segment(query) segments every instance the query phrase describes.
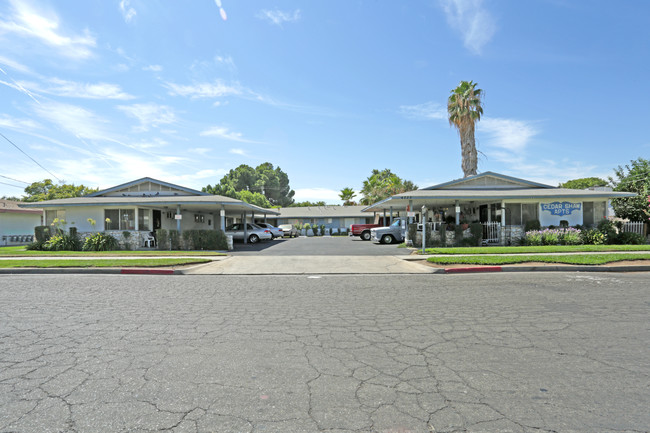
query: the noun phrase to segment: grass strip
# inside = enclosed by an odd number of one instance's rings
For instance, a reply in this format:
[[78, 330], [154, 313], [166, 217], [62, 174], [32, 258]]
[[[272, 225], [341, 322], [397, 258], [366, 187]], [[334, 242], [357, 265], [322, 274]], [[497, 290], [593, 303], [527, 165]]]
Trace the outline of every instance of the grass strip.
[[451, 255], [458, 254], [518, 254], [541, 253], [583, 252], [599, 252], [622, 251], [650, 251], [650, 245], [574, 245], [572, 246], [566, 245], [560, 246], [521, 246], [499, 247], [462, 247], [440, 248], [426, 248], [426, 254], [447, 254]]
[[163, 258], [161, 259], [130, 259], [126, 260], [114, 259], [96, 259], [90, 260], [76, 259], [54, 260], [0, 260], [0, 268], [30, 268], [34, 267], [39, 268], [67, 268], [71, 267], [78, 268], [109, 267], [116, 267], [120, 268], [129, 267], [162, 267], [204, 263], [212, 261], [208, 259], [192, 258]]
[[592, 255], [528, 255], [506, 256], [457, 256], [431, 257], [426, 260], [429, 262], [439, 264], [462, 264], [485, 265], [497, 265], [512, 264], [532, 262], [539, 262], [580, 265], [600, 265], [613, 262], [621, 261], [644, 260], [650, 260], [650, 254], [594, 254]]
[[130, 251], [126, 250], [108, 251], [100, 251], [96, 252], [90, 251], [44, 251], [26, 250], [24, 246], [12, 246], [10, 247], [0, 247], [0, 257], [14, 257], [27, 256], [31, 257], [38, 256], [59, 257], [82, 256], [92, 257], [111, 256], [129, 257], [166, 256], [223, 256], [227, 254], [222, 252], [210, 251], [168, 251], [164, 250], [144, 251]]

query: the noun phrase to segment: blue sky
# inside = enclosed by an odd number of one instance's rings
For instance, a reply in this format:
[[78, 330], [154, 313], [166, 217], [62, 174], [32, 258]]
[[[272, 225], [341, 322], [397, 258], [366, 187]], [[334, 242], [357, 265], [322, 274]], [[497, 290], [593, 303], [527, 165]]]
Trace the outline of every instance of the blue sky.
[[143, 0], [0, 0], [0, 132], [40, 164], [42, 168], [0, 136], [0, 195], [21, 195], [24, 185], [45, 178], [103, 188], [147, 176], [194, 188], [216, 183], [229, 170], [243, 163], [254, 167], [267, 160], [287, 173], [298, 200], [320, 200], [339, 204], [337, 193], [347, 186], [358, 191], [373, 169], [387, 169], [423, 187], [462, 177], [459, 137], [446, 118], [446, 99], [460, 80], [473, 80], [485, 91], [484, 116], [478, 126], [479, 171], [493, 171], [553, 185], [572, 178], [611, 175], [614, 167], [650, 154], [648, 133], [649, 2], [643, 0], [609, 1], [531, 0], [524, 1], [440, 0], [397, 2], [361, 0], [319, 1], [194, 0], [190, 2]]

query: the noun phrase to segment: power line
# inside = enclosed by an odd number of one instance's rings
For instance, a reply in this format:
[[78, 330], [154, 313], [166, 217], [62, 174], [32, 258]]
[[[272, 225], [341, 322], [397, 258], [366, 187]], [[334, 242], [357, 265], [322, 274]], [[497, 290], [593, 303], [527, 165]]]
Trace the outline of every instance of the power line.
[[60, 182], [64, 182], [63, 181], [50, 171], [44, 167], [33, 158], [26, 153], [19, 147], [6, 137], [4, 134], [0, 133], [0, 135], [22, 153], [35, 163], [44, 170], [48, 172], [50, 174]]
[[15, 185], [0, 181], [0, 184], [8, 185], [9, 186], [16, 187], [21, 189], [25, 189], [21, 186]]
[[23, 181], [6, 176], [2, 175], [0, 175], [0, 177], [11, 180], [18, 182], [28, 184], [28, 185], [31, 183]]

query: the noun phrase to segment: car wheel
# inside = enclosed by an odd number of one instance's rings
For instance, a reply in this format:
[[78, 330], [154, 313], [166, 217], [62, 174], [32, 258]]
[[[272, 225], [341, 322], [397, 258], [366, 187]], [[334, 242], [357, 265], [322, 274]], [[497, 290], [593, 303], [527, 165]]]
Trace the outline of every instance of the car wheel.
[[382, 237], [381, 242], [384, 244], [389, 244], [393, 243], [394, 239], [392, 236], [387, 234]]
[[363, 231], [361, 235], [361, 239], [365, 241], [369, 241], [371, 238], [371, 233], [368, 231]]
[[259, 240], [259, 236], [255, 234], [251, 234], [249, 237], [249, 243], [254, 244], [258, 242]]

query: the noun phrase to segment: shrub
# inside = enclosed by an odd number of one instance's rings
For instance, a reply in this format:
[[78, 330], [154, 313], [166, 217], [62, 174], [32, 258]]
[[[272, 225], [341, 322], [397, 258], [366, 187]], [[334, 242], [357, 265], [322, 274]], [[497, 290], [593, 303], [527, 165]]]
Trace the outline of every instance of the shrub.
[[524, 231], [527, 232], [535, 230], [539, 230], [541, 229], [541, 225], [539, 221], [540, 220], [529, 220], [525, 222], [525, 224]]
[[85, 251], [108, 251], [119, 250], [119, 244], [116, 238], [109, 234], [101, 232], [97, 232], [88, 237], [85, 241], [82, 249]]
[[597, 230], [593, 229], [588, 229], [590, 230], [585, 230], [581, 232], [581, 236], [583, 244], [592, 245], [600, 245], [605, 244], [607, 240], [607, 236], [603, 233]]
[[460, 246], [463, 242], [463, 230], [461, 225], [457, 225], [454, 229], [455, 235], [455, 243]]
[[613, 244], [617, 243], [618, 233], [615, 224], [611, 221], [607, 219], [602, 219], [597, 225], [597, 229], [607, 237], [606, 242], [609, 244]]
[[530, 230], [532, 231], [527, 231], [525, 232], [524, 241], [524, 245], [529, 246], [539, 246], [543, 244], [542, 236], [541, 231], [537, 230]]
[[168, 250], [169, 248], [169, 238], [167, 230], [163, 229], [158, 229], [156, 232], [156, 237], [158, 248], [158, 249], [163, 250]]
[[325, 225], [320, 225], [320, 233], [321, 235], [325, 235]]
[[81, 249], [81, 242], [76, 235], [66, 234], [59, 234], [51, 237], [47, 241], [43, 243], [42, 250], [47, 251], [77, 251]]
[[566, 245], [580, 245], [582, 242], [581, 234], [581, 230], [573, 228], [568, 228], [563, 231], [560, 237], [561, 244]]
[[542, 239], [542, 245], [558, 245], [560, 242], [560, 231], [553, 229], [545, 229], [540, 232]]
[[27, 245], [26, 246], [26, 250], [35, 250], [39, 251], [43, 250], [43, 245], [44, 245], [46, 241], [41, 241], [37, 240]]
[[617, 239], [620, 244], [635, 245], [641, 245], [647, 243], [643, 235], [637, 233], [627, 232], [623, 232], [618, 235]]
[[48, 226], [36, 226], [34, 230], [35, 230], [35, 243], [38, 242], [44, 243], [46, 241], [50, 238], [50, 230]]
[[225, 233], [220, 230], [187, 230], [182, 232], [184, 249], [195, 250], [227, 250], [227, 239]]
[[176, 230], [169, 230], [169, 237], [170, 249], [175, 250], [180, 250], [181, 248], [181, 236], [180, 236], [178, 231]]
[[131, 249], [131, 245], [129, 241], [129, 240], [131, 236], [131, 232], [127, 231], [123, 231], [122, 234], [122, 236], [124, 240], [124, 247], [126, 250], [130, 250]]

